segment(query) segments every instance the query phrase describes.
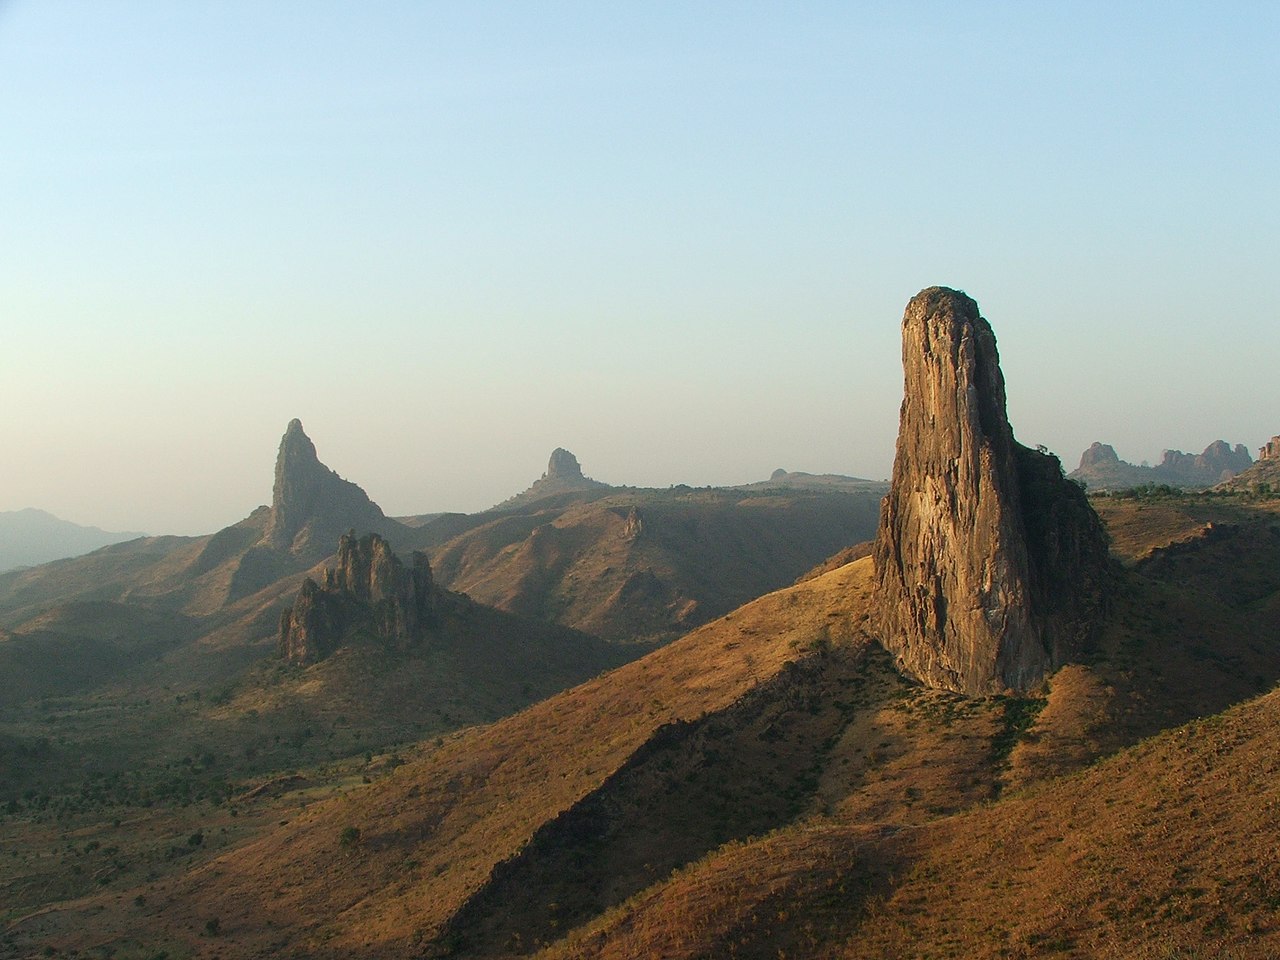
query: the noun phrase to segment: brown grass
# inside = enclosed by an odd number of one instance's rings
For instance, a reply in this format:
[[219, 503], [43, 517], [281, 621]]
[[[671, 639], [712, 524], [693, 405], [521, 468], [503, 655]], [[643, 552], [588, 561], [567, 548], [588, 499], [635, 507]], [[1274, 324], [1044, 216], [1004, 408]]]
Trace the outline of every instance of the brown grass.
[[[301, 809], [288, 824], [172, 880], [154, 884], [157, 908], [138, 917], [107, 897], [84, 901], [19, 924], [15, 944], [81, 948], [145, 939], [221, 956], [506, 956], [542, 949], [544, 957], [1156, 957], [1277, 955], [1280, 906], [1280, 692], [1198, 720], [1271, 689], [1280, 677], [1280, 540], [1273, 511], [1207, 501], [1105, 505], [1119, 552], [1131, 562], [1097, 651], [1060, 671], [1033, 698], [969, 700], [908, 684], [862, 633], [871, 600], [869, 557], [760, 599], [644, 658], [492, 725], [449, 737], [368, 789]], [[211, 914], [221, 922], [216, 945], [200, 933]]]
[[[98, 902], [38, 918], [20, 932], [31, 941], [65, 946], [137, 937], [139, 931], [197, 946], [203, 917], [219, 916], [223, 956], [243, 956], [283, 948], [313, 956], [402, 956], [432, 939], [462, 904], [485, 884], [494, 866], [521, 849], [541, 826], [597, 788], [662, 727], [726, 708], [817, 643], [852, 643], [869, 595], [869, 562], [864, 561], [802, 586], [772, 594], [644, 658], [489, 727], [446, 739], [441, 747], [360, 795], [306, 809], [280, 831], [216, 860], [156, 894], [163, 907], [141, 918]], [[339, 834], [351, 824], [360, 828], [360, 843], [352, 849], [339, 846]]]

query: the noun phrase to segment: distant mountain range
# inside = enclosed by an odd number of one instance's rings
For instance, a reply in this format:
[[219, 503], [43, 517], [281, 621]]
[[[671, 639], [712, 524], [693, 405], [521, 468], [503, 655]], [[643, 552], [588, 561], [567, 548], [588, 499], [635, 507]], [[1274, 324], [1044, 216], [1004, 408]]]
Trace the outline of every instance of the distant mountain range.
[[1209, 444], [1201, 454], [1191, 454], [1176, 450], [1164, 450], [1160, 464], [1153, 466], [1137, 465], [1121, 460], [1111, 445], [1095, 441], [1082, 455], [1078, 468], [1069, 474], [1069, 478], [1082, 483], [1091, 491], [1113, 491], [1151, 484], [1166, 485], [1187, 490], [1206, 489], [1229, 479], [1253, 466], [1253, 460], [1243, 443], [1232, 446], [1222, 439]]
[[59, 559], [81, 555], [102, 547], [145, 536], [138, 532], [108, 532], [92, 526], [84, 526], [61, 519], [43, 510], [28, 508], [15, 511], [0, 512], [0, 572], [22, 567], [33, 566]]

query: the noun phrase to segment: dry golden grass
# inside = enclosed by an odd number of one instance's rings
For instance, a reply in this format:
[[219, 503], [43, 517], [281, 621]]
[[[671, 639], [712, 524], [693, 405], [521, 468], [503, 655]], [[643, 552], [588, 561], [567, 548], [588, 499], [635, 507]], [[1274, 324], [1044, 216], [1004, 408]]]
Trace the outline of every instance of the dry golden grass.
[[[461, 905], [486, 883], [495, 865], [519, 851], [541, 826], [595, 790], [663, 726], [722, 710], [777, 674], [813, 644], [853, 644], [869, 598], [869, 560], [800, 586], [771, 594], [653, 654], [491, 726], [445, 739], [441, 747], [361, 794], [308, 808], [277, 832], [210, 863], [156, 893], [156, 909], [142, 917], [113, 910], [113, 901], [93, 902], [44, 915], [18, 931], [29, 941], [58, 947], [137, 939], [141, 933], [198, 947], [207, 917], [219, 918], [221, 956], [251, 956], [283, 949], [307, 956], [404, 956], [432, 939]], [[339, 838], [348, 825], [360, 829], [359, 844], [343, 847]]]
[[1112, 552], [1125, 562], [1131, 564], [1148, 555], [1153, 549], [1194, 537], [1202, 533], [1208, 524], [1235, 523], [1257, 519], [1260, 515], [1274, 518], [1280, 514], [1280, 502], [1248, 503], [1235, 499], [1202, 494], [1189, 494], [1170, 498], [1142, 500], [1113, 497], [1094, 498], [1090, 501], [1103, 521], [1110, 537]]
[[498, 512], [486, 523], [473, 526], [429, 551], [438, 582], [498, 608], [561, 623], [610, 639], [671, 638], [783, 585], [847, 543], [874, 534], [879, 500], [876, 491], [839, 492], [781, 491], [752, 495], [740, 491], [702, 490], [698, 491], [627, 491], [581, 501], [541, 502], [514, 513]]
[[[61, 949], [154, 941], [211, 956], [439, 956], [650, 957], [1264, 957], [1276, 954], [1280, 908], [1280, 692], [1198, 721], [1271, 688], [1280, 677], [1280, 540], [1273, 511], [1207, 501], [1105, 505], [1120, 554], [1131, 561], [1098, 648], [1086, 661], [1060, 670], [1034, 698], [969, 700], [908, 684], [862, 631], [871, 600], [869, 557], [762, 598], [648, 656], [497, 723], [447, 737], [370, 788], [301, 809], [281, 828], [154, 888], [155, 910], [127, 911], [109, 897], [86, 900], [26, 921], [13, 931], [17, 944]], [[1232, 529], [1201, 537], [1209, 521]], [[216, 916], [218, 937], [201, 934]]]
[[1164, 734], [1088, 770], [972, 810], [911, 828], [873, 828], [838, 819], [805, 822], [753, 843], [727, 846], [544, 951], [539, 958], [734, 957], [894, 958], [1185, 957], [1265, 958], [1280, 955], [1280, 864], [1274, 854], [1280, 839], [1280, 692], [1217, 716]]

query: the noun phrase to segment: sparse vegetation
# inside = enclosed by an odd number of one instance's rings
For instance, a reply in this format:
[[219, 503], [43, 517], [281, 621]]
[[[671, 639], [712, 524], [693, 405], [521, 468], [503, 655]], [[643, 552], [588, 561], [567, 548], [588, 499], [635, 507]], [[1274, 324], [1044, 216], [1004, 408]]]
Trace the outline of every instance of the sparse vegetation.
[[[451, 726], [487, 719], [437, 687], [425, 721], [334, 692], [383, 684], [394, 669], [357, 650], [307, 672], [262, 668], [226, 687], [51, 697], [4, 713], [3, 757], [22, 778], [0, 784], [0, 877], [7, 885], [1, 953], [38, 954], [46, 941], [63, 954], [146, 932], [146, 943], [121, 940], [116, 957], [290, 953], [422, 955], [449, 942], [461, 951], [566, 957], [1074, 957], [1265, 956], [1275, 945], [1280, 879], [1274, 867], [1280, 722], [1276, 693], [1219, 714], [1280, 680], [1280, 656], [1268, 631], [1280, 586], [1275, 508], [1239, 497], [1163, 496], [1095, 499], [1129, 571], [1098, 649], [1034, 697], [970, 699], [905, 683], [863, 634], [869, 560], [858, 560], [751, 604], [646, 658], [496, 723], [456, 734]], [[445, 653], [400, 670], [398, 696], [416, 696]], [[536, 676], [483, 688], [491, 701], [540, 694]], [[66, 763], [93, 742], [103, 746], [90, 769]], [[300, 912], [317, 919], [304, 935], [294, 925]]]

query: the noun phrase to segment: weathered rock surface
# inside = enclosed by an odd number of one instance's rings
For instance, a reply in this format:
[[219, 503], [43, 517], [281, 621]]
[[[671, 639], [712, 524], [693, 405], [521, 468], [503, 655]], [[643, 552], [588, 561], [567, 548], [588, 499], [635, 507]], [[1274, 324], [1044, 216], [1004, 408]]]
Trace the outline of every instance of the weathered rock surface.
[[444, 595], [434, 585], [427, 557], [418, 551], [413, 554], [411, 567], [402, 563], [383, 538], [373, 533], [359, 539], [349, 533], [340, 538], [335, 566], [325, 570], [322, 583], [306, 578], [291, 608], [281, 616], [279, 650], [282, 657], [292, 662], [305, 664], [321, 660], [343, 644], [359, 638], [372, 639], [396, 650], [421, 642], [437, 619]]
[[1259, 451], [1259, 460], [1280, 460], [1280, 436], [1274, 436], [1270, 441], [1262, 446]]
[[302, 553], [322, 548], [317, 558], [324, 556], [335, 539], [347, 529], [384, 532], [391, 523], [358, 485], [343, 479], [319, 460], [313, 443], [304, 431], [299, 419], [290, 422], [282, 439], [276, 463], [272, 502], [263, 540], [270, 547]]
[[1238, 444], [1233, 448], [1222, 439], [1212, 442], [1200, 455], [1194, 455], [1177, 450], [1167, 450], [1163, 452], [1161, 464], [1157, 468], [1185, 481], [1185, 485], [1208, 485], [1219, 482], [1250, 467], [1253, 461], [1244, 444]]
[[1155, 466], [1135, 465], [1120, 459], [1110, 445], [1095, 442], [1082, 455], [1078, 468], [1068, 478], [1084, 484], [1091, 490], [1098, 491], [1126, 489], [1147, 484], [1167, 485], [1187, 489], [1204, 489], [1226, 480], [1250, 467], [1253, 461], [1243, 443], [1233, 446], [1217, 439], [1200, 454], [1185, 453], [1179, 450], [1164, 450], [1160, 463]]
[[876, 625], [884, 645], [896, 656], [900, 668], [929, 685], [975, 696], [1030, 690], [1051, 670], [1088, 649], [1102, 616], [1110, 571], [1105, 532], [1079, 486], [1064, 480], [1058, 458], [1017, 444], [1006, 416], [1005, 391], [994, 334], [973, 300], [958, 291], [936, 287], [924, 290], [908, 304], [903, 322], [904, 398], [891, 489], [883, 504], [875, 552], [877, 587]]

